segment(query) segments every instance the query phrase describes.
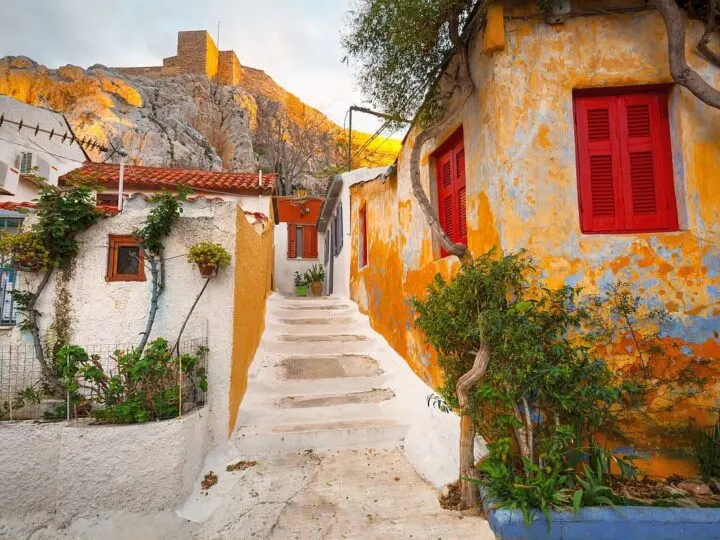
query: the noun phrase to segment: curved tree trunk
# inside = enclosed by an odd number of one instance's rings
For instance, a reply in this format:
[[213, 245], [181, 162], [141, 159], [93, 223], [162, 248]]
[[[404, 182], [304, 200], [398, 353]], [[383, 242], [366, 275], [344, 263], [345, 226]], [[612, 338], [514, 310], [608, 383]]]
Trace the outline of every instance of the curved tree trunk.
[[456, 391], [461, 409], [460, 442], [459, 455], [460, 467], [460, 501], [459, 505], [460, 509], [466, 509], [475, 508], [478, 504], [478, 493], [477, 486], [468, 479], [476, 477], [474, 451], [475, 429], [472, 418], [467, 412], [470, 393], [485, 374], [490, 360], [490, 349], [485, 345], [481, 345], [475, 357], [474, 363], [471, 369], [460, 377], [456, 385]]
[[44, 381], [56, 396], [62, 396], [64, 392], [63, 386], [58, 379], [54, 364], [46, 358], [43, 350], [38, 321], [40, 315], [35, 307], [42, 293], [49, 282], [54, 270], [54, 266], [50, 266], [46, 270], [32, 298], [27, 305], [27, 316], [33, 343], [35, 355], [41, 367]]
[[[685, 54], [685, 42], [686, 38], [685, 17], [675, 0], [651, 0], [659, 11], [666, 25], [668, 44], [668, 52], [671, 76], [676, 83], [686, 88], [705, 104], [720, 110], [720, 92], [705, 81], [698, 73], [688, 66]], [[704, 46], [708, 45], [706, 39]]]
[[156, 316], [157, 311], [159, 307], [159, 299], [164, 290], [165, 278], [165, 270], [163, 256], [161, 252], [158, 256], [158, 258], [146, 252], [146, 258], [149, 262], [152, 279], [151, 298], [151, 302], [149, 310], [147, 323], [137, 350], [141, 356], [147, 344]]
[[[412, 192], [424, 215], [433, 235], [440, 243], [444, 250], [463, 259], [468, 255], [467, 246], [452, 241], [443, 230], [435, 211], [429, 199], [422, 186], [421, 180], [420, 161], [424, 144], [436, 137], [451, 126], [454, 119], [454, 112], [448, 112], [443, 120], [421, 132], [416, 136], [411, 154], [410, 165]], [[450, 37], [458, 56], [458, 74], [456, 79], [455, 89], [460, 89], [461, 93], [457, 98], [455, 112], [460, 111], [472, 94], [475, 88], [470, 71], [466, 43], [463, 43], [459, 35], [459, 14], [452, 12], [449, 19], [450, 29]]]

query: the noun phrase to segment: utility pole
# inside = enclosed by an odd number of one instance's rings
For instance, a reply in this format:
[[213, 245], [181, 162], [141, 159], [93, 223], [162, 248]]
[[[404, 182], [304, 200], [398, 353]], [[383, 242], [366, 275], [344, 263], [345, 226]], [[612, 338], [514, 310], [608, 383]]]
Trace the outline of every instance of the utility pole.
[[125, 155], [124, 151], [121, 155], [120, 166], [119, 170], [118, 191], [118, 211], [122, 213], [124, 200], [123, 196], [124, 180], [124, 169], [126, 153]]
[[379, 112], [363, 107], [352, 105], [349, 109], [349, 122], [348, 145], [348, 171], [352, 171], [352, 116], [354, 111], [372, 115], [387, 120], [405, 123], [410, 123], [410, 121], [405, 119]]

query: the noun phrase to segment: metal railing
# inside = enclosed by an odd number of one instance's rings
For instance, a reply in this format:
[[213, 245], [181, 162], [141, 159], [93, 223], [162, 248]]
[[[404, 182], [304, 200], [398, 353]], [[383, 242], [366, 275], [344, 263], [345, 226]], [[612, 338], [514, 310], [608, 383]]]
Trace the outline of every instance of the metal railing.
[[[42, 368], [30, 343], [23, 344], [0, 347], [0, 421], [14, 420], [73, 419], [89, 416], [87, 412], [79, 411], [65, 395], [65, 399], [45, 397]], [[105, 374], [109, 377], [118, 376], [119, 368], [117, 360], [119, 354], [131, 352], [136, 344], [93, 344], [82, 346], [90, 356], [94, 356], [102, 367]], [[207, 396], [196, 377], [180, 375], [179, 369], [177, 375], [182, 397], [180, 414], [202, 406], [206, 403]], [[199, 366], [207, 374], [207, 337], [183, 339], [179, 345], [179, 354], [199, 354]], [[80, 388], [79, 393], [91, 400], [91, 393], [86, 389]]]
[[13, 297], [11, 292], [14, 290], [19, 277], [19, 272], [9, 265], [0, 260], [0, 326], [14, 326], [17, 322], [17, 311]]

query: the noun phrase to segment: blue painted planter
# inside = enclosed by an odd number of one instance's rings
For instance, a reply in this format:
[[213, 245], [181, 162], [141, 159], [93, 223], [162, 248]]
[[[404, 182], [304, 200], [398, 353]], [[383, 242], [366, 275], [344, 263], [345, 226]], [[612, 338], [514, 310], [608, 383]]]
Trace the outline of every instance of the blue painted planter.
[[532, 522], [526, 527], [522, 514], [519, 510], [498, 509], [484, 499], [483, 504], [489, 522], [498, 540], [676, 540], [680, 539], [697, 540], [711, 540], [720, 539], [720, 508], [674, 508], [652, 507], [597, 507], [583, 508], [576, 514], [569, 512], [551, 512], [551, 522], [549, 531], [545, 516], [537, 512]]

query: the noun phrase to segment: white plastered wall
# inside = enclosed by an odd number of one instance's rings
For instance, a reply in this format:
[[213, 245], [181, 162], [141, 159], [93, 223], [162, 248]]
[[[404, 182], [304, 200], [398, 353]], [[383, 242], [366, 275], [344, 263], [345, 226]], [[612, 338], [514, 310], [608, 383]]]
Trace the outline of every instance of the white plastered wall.
[[324, 233], [318, 233], [318, 257], [310, 259], [296, 258], [292, 259], [287, 257], [288, 237], [288, 229], [286, 223], [279, 223], [274, 230], [275, 254], [275, 272], [274, 276], [275, 284], [275, 290], [280, 293], [286, 295], [295, 295], [294, 274], [297, 271], [303, 273], [309, 269], [313, 264], [323, 264], [324, 258]]

